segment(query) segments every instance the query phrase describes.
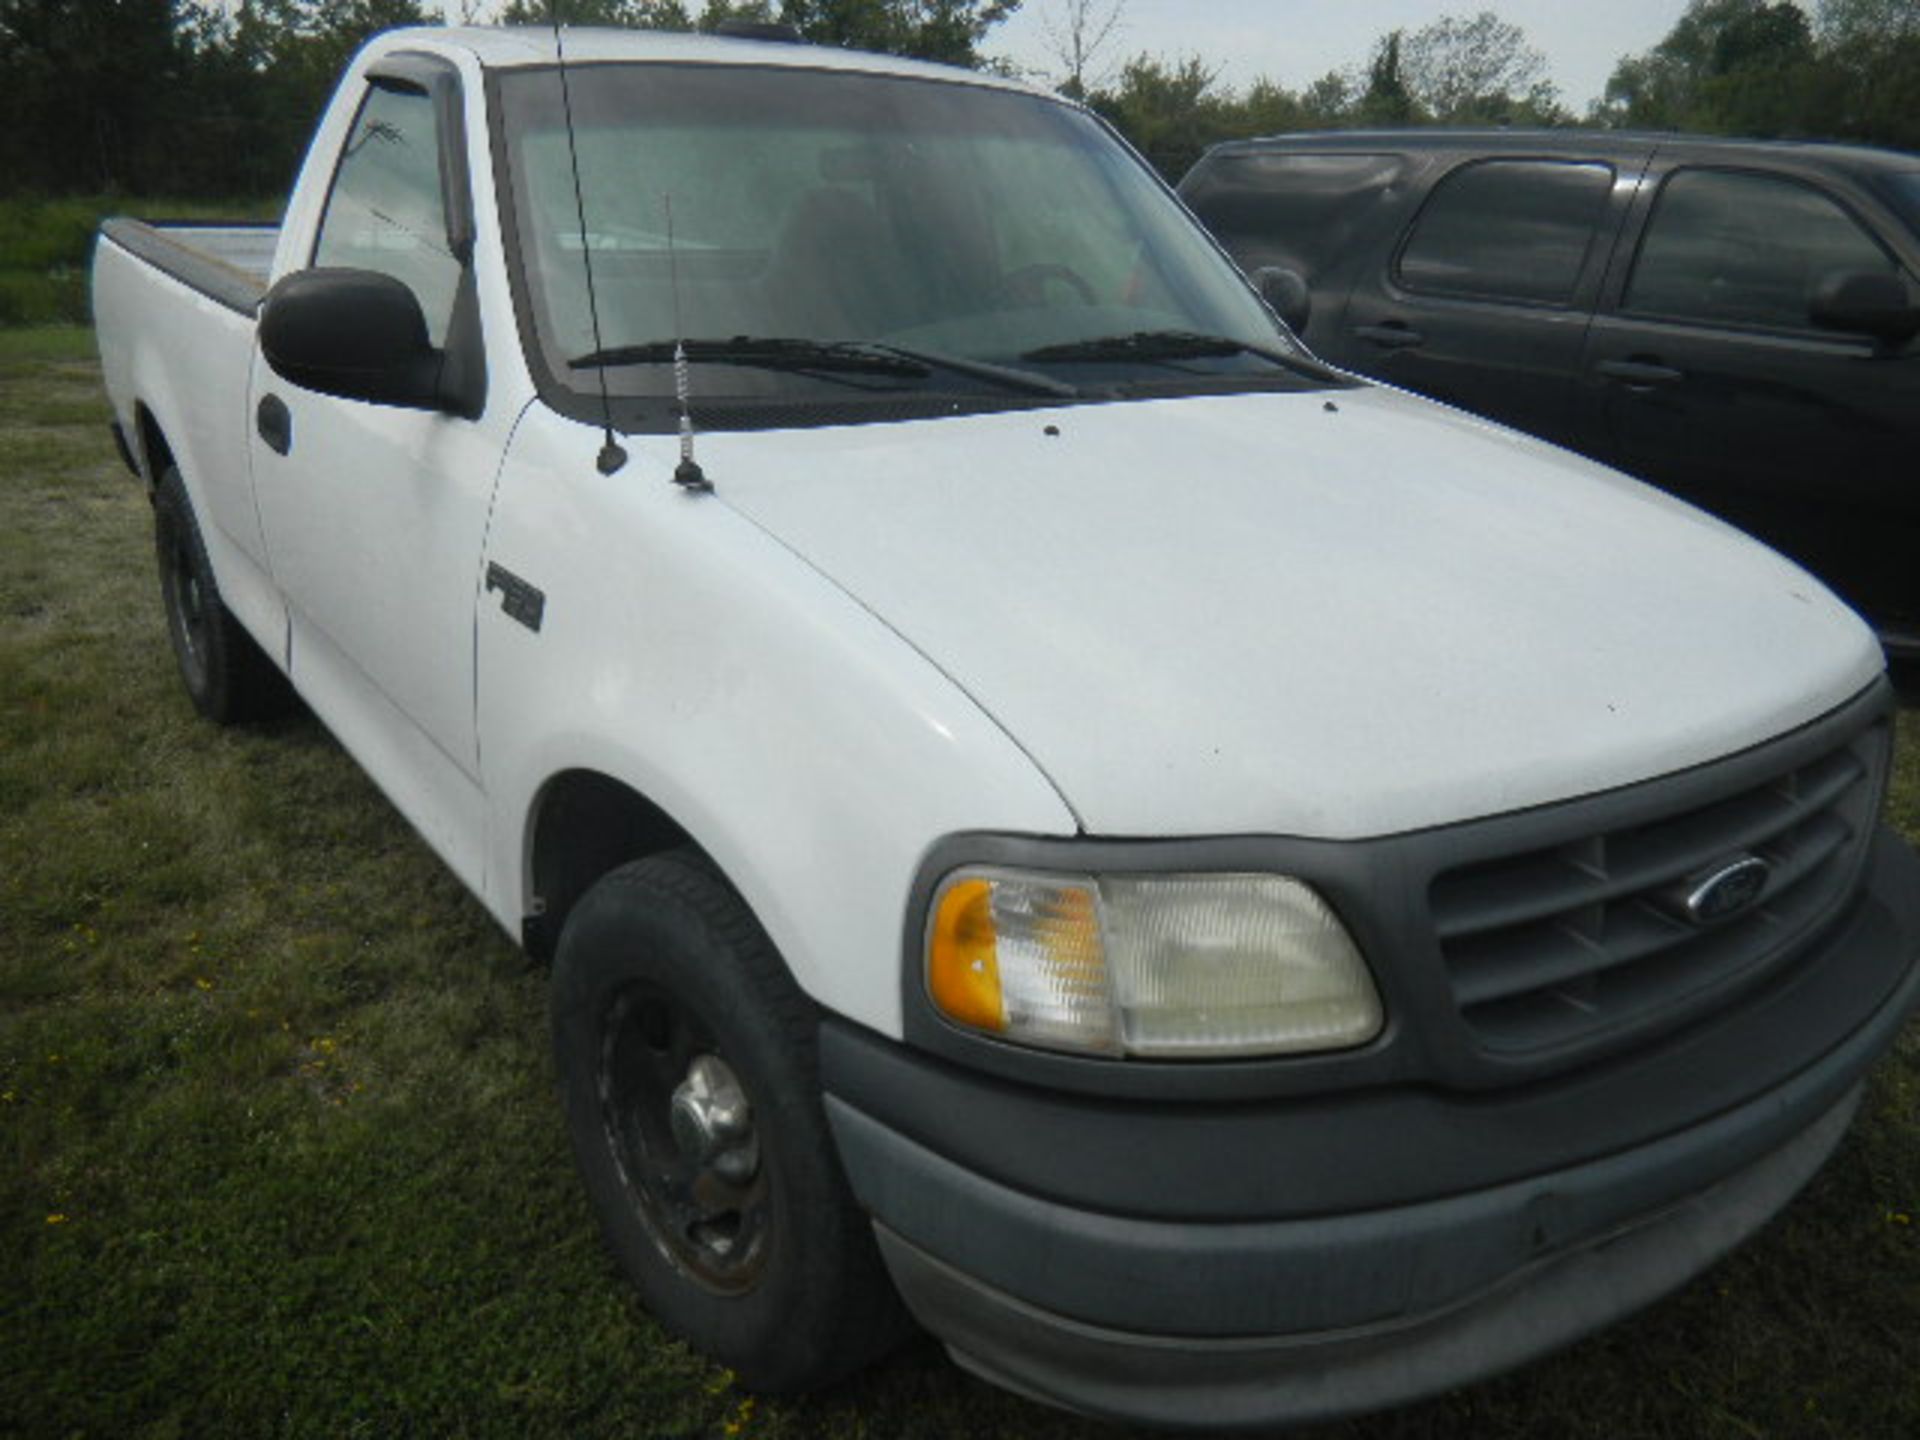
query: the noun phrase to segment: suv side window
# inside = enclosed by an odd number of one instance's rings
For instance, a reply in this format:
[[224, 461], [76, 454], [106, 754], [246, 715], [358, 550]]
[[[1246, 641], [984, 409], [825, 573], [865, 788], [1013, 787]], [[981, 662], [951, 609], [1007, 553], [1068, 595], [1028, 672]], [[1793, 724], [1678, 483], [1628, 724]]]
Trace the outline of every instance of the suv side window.
[[363, 101], [335, 174], [313, 256], [313, 265], [357, 267], [389, 275], [407, 285], [421, 303], [432, 344], [443, 344], [462, 270], [450, 248], [440, 173], [439, 139], [433, 103], [425, 94], [373, 86]]
[[1614, 181], [1614, 168], [1604, 163], [1531, 160], [1488, 160], [1463, 166], [1441, 181], [1422, 209], [1399, 256], [1395, 278], [1408, 290], [1430, 294], [1484, 297], [1553, 305], [1570, 303]]
[[1800, 181], [1750, 172], [1692, 169], [1676, 172], [1661, 190], [1622, 302], [1628, 311], [1712, 323], [1800, 330], [1810, 329], [1809, 306], [1814, 289], [1825, 275], [1842, 270], [1899, 273], [1896, 265], [1877, 241], [1834, 201]]

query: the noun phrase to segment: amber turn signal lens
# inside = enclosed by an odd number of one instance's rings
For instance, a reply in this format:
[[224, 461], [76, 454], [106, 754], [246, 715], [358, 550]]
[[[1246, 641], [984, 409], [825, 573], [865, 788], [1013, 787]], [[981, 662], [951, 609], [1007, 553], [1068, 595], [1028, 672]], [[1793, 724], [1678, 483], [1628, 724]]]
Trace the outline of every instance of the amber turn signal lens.
[[1006, 1019], [997, 958], [997, 938], [993, 918], [991, 881], [983, 878], [967, 878], [949, 886], [940, 899], [931, 930], [928, 961], [928, 986], [933, 1002], [951, 1019], [973, 1027], [997, 1032], [1005, 1029]]

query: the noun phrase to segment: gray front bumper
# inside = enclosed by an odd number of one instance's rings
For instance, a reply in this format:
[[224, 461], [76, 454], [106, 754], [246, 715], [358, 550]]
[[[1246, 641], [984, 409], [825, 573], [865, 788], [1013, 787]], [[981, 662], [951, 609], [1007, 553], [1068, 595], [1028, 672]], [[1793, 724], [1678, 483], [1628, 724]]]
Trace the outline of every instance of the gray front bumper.
[[1222, 1429], [1309, 1422], [1401, 1404], [1511, 1368], [1589, 1333], [1657, 1298], [1701, 1270], [1763, 1226], [1821, 1166], [1845, 1132], [1858, 1104], [1857, 1088], [1806, 1131], [1762, 1161], [1661, 1212], [1533, 1263], [1482, 1293], [1441, 1310], [1360, 1328], [1270, 1336], [1197, 1339], [1104, 1328], [1043, 1311], [965, 1275], [878, 1225], [882, 1253], [902, 1296], [920, 1323], [946, 1343], [956, 1362], [1005, 1388], [1092, 1415], [1154, 1424]]

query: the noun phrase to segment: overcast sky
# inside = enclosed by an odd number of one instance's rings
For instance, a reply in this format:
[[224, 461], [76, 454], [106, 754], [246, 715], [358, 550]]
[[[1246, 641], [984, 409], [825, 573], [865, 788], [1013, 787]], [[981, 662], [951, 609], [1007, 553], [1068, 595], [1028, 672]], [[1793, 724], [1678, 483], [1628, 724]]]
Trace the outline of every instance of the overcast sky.
[[[1686, 0], [1124, 0], [1124, 30], [1101, 62], [1104, 69], [1142, 52], [1170, 60], [1192, 53], [1220, 69], [1222, 80], [1239, 87], [1263, 76], [1296, 90], [1327, 72], [1364, 62], [1379, 37], [1396, 28], [1416, 29], [1444, 15], [1469, 16], [1487, 8], [1525, 29], [1531, 43], [1546, 55], [1551, 79], [1560, 89], [1562, 100], [1579, 114], [1598, 96], [1621, 56], [1646, 50], [1663, 38], [1686, 8]], [[1060, 68], [1047, 46], [1044, 20], [1063, 14], [1066, 0], [1025, 0], [1021, 11], [992, 33], [984, 50], [1049, 74]]]

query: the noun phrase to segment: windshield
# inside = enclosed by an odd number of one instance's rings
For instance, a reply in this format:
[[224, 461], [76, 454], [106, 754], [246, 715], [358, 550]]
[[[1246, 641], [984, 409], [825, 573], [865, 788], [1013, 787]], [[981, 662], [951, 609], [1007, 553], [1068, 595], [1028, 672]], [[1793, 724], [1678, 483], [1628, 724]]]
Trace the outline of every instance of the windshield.
[[[600, 327], [594, 335], [557, 71], [508, 71], [498, 88], [524, 296], [545, 369], [557, 387], [594, 394], [603, 374], [614, 397], [669, 397], [673, 391], [672, 341], [686, 338], [696, 394], [708, 400], [894, 398], [911, 389], [1014, 395], [1250, 377], [1323, 378], [1153, 175], [1082, 111], [1040, 96], [968, 84], [840, 71], [687, 64], [601, 64], [568, 71], [584, 217]], [[848, 345], [892, 347], [864, 365]], [[1177, 342], [1157, 348], [1137, 342], [1169, 331]]]

